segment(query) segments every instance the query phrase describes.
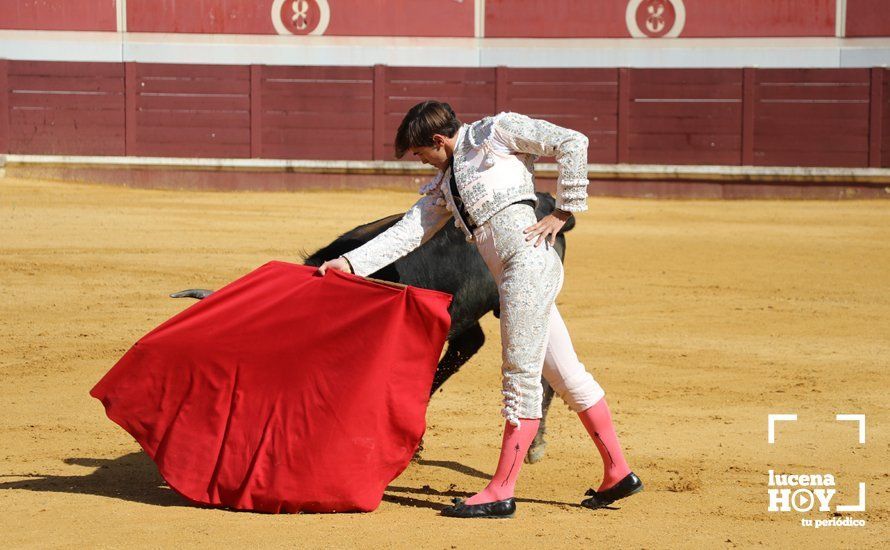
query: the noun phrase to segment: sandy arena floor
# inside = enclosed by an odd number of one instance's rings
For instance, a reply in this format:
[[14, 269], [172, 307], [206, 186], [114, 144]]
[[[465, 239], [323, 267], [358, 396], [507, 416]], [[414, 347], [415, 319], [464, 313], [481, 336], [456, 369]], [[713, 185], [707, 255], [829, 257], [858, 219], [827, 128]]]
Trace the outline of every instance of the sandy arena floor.
[[[568, 237], [567, 276], [559, 303], [583, 361], [605, 387], [630, 463], [647, 488], [614, 510], [591, 511], [577, 506], [586, 488], [599, 484], [601, 461], [577, 418], [559, 402], [553, 407], [546, 460], [524, 468], [518, 489], [520, 512], [510, 521], [460, 521], [436, 515], [450, 499], [480, 489], [494, 466], [500, 441], [498, 324], [491, 315], [483, 321], [489, 344], [430, 403], [424, 457], [390, 485], [381, 508], [371, 514], [274, 516], [195, 508], [168, 489], [131, 437], [105, 417], [102, 406], [87, 392], [139, 336], [188, 305], [168, 298], [167, 292], [193, 287], [216, 288], [271, 259], [298, 261], [299, 249], [314, 250], [350, 227], [408, 207], [416, 195], [397, 192], [205, 193], [138, 190], [7, 178], [0, 181], [0, 515], [3, 547], [100, 547], [145, 546], [433, 548], [879, 547], [890, 538], [890, 383], [890, 202], [678, 201], [595, 199]], [[835, 504], [856, 504], [858, 481], [867, 484], [867, 512], [842, 515], [866, 520], [866, 527], [802, 527], [800, 518], [827, 519], [832, 513], [767, 513], [767, 470], [787, 473], [831, 473], [837, 476]], [[777, 444], [767, 445], [767, 413], [798, 413], [798, 423], [780, 424]], [[867, 414], [867, 442], [858, 445], [856, 425], [834, 421], [835, 413]]]

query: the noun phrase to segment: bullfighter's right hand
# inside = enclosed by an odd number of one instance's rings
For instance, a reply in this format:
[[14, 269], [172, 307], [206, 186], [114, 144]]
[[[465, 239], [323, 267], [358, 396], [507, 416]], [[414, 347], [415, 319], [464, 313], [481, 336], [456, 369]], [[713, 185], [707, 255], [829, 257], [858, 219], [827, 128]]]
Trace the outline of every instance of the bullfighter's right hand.
[[338, 257], [338, 258], [324, 262], [321, 266], [319, 266], [317, 271], [320, 275], [324, 275], [327, 269], [334, 269], [346, 272], [347, 273], [351, 273], [353, 272], [349, 263], [346, 259], [342, 257]]

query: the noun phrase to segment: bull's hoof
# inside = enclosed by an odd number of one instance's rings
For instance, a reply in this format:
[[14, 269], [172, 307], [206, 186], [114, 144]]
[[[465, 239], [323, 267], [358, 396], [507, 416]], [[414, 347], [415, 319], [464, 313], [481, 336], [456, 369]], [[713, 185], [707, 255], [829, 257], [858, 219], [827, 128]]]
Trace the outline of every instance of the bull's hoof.
[[530, 448], [525, 458], [525, 462], [531, 464], [537, 463], [545, 457], [547, 444], [544, 440], [540, 442], [535, 442]]
[[170, 294], [170, 298], [192, 298], [200, 300], [205, 298], [213, 293], [215, 291], [203, 289], [189, 289]]

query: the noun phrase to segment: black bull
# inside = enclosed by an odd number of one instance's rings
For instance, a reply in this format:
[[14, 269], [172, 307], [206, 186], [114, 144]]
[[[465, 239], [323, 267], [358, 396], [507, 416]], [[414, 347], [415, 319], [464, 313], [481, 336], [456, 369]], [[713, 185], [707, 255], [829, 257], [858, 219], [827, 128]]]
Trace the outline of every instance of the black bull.
[[[454, 296], [450, 307], [451, 323], [446, 350], [437, 367], [431, 391], [432, 395], [481, 348], [486, 338], [478, 321], [490, 311], [499, 316], [498, 290], [491, 274], [474, 245], [466, 240], [464, 234], [450, 222], [423, 245], [406, 256], [370, 275], [377, 279], [447, 292]], [[303, 254], [304, 265], [316, 267], [367, 242], [399, 221], [403, 214], [395, 214], [355, 228], [341, 235], [330, 244], [310, 255]], [[529, 463], [543, 459], [545, 451], [546, 416], [555, 391], [542, 379], [544, 388], [543, 415], [538, 432], [526, 459]], [[556, 203], [550, 194], [537, 192], [538, 202], [535, 215], [540, 219], [553, 211]], [[556, 240], [555, 249], [564, 261], [566, 243], [563, 233], [574, 227], [574, 218], [569, 218]], [[201, 299], [212, 292], [206, 290], [192, 289], [171, 294], [174, 298], [189, 297]]]

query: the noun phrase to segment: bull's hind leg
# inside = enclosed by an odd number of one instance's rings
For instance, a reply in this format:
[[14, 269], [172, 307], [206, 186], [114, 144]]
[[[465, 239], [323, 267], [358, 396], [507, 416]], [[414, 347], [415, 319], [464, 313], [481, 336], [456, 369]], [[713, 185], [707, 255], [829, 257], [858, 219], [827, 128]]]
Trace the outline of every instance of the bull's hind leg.
[[476, 322], [465, 330], [451, 338], [448, 342], [448, 347], [437, 367], [432, 387], [431, 394], [436, 392], [446, 380], [459, 370], [471, 357], [477, 353], [484, 343], [485, 337], [480, 324]]
[[535, 463], [543, 459], [546, 453], [547, 443], [545, 439], [546, 431], [546, 421], [549, 409], [555, 393], [553, 389], [547, 381], [542, 377], [543, 392], [542, 411], [542, 415], [538, 430], [525, 459], [526, 463]]

